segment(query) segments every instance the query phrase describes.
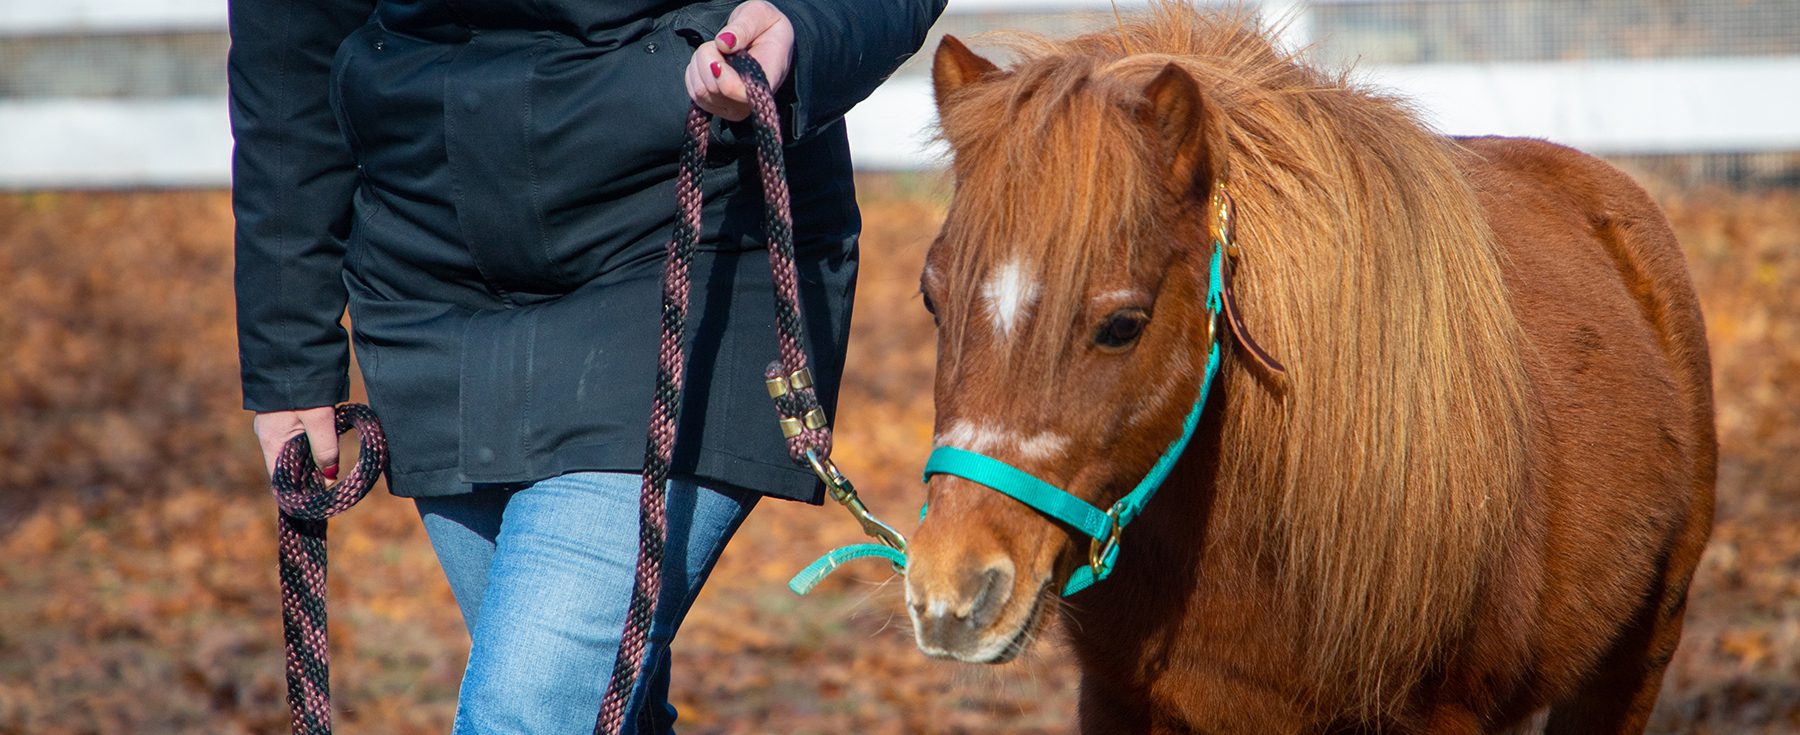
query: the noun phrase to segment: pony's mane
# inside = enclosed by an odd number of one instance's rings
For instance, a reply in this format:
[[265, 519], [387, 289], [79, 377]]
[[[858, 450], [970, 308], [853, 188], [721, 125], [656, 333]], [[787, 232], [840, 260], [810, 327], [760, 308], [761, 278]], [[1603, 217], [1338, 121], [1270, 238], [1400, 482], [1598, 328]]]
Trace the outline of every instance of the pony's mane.
[[[1133, 122], [1127, 105], [1166, 64], [1190, 73], [1222, 131], [1215, 180], [1229, 180], [1244, 252], [1238, 295], [1251, 330], [1288, 366], [1289, 376], [1279, 387], [1254, 379], [1242, 360], [1227, 360], [1216, 522], [1234, 524], [1275, 565], [1289, 613], [1302, 627], [1298, 645], [1314, 666], [1358, 692], [1354, 706], [1368, 714], [1387, 708], [1446, 654], [1489, 572], [1524, 485], [1528, 419], [1521, 333], [1509, 303], [1493, 235], [1456, 161], [1465, 151], [1419, 124], [1402, 105], [1305, 65], [1279, 50], [1246, 13], [1213, 15], [1173, 1], [1104, 31], [1062, 42], [1016, 33], [999, 40], [1018, 54], [1008, 72], [965, 87], [941, 115], [943, 135], [954, 145], [957, 190], [951, 223], [972, 231], [959, 258], [993, 258], [982, 246], [1037, 256], [1043, 285], [1038, 324], [1069, 324], [1082, 307], [1092, 264], [1132, 257], [1146, 222], [1167, 221], [1162, 143]], [[1046, 326], [1017, 353], [1032, 361], [1056, 361], [1069, 342]], [[980, 284], [944, 283], [946, 293], [976, 294]], [[951, 268], [972, 279], [979, 268]]]

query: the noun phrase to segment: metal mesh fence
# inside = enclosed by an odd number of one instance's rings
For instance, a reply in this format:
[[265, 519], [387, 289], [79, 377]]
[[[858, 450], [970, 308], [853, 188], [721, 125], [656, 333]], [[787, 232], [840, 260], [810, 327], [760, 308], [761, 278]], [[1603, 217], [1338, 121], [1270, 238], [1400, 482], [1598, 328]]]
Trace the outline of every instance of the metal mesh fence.
[[[1304, 44], [1310, 57], [1329, 66], [1383, 66], [1766, 57], [1800, 58], [1800, 0], [1262, 0], [1243, 3], [1276, 15], [1292, 14], [1290, 40]], [[229, 41], [222, 28], [192, 27], [162, 32], [92, 32], [71, 28], [53, 33], [0, 30], [0, 103], [63, 99], [145, 101], [222, 97], [226, 93], [224, 67]], [[946, 32], [967, 38], [992, 30], [1021, 29], [1062, 37], [1113, 24], [1113, 12], [1104, 0], [1081, 4], [1079, 0], [982, 0], [966, 9], [951, 0], [947, 13], [932, 31], [924, 49], [895, 75], [916, 80], [928, 73], [932, 48]], [[1799, 151], [1756, 152], [1666, 155], [1663, 167], [1685, 179], [1800, 183]], [[1796, 95], [1800, 78], [1791, 89], [1768, 89], [1772, 95]], [[1119, 0], [1127, 14], [1145, 0]], [[1230, 6], [1231, 0], [1195, 0], [1204, 4]], [[1635, 158], [1646, 166], [1660, 166], [1654, 157]]]
[[[1265, 3], [1273, 20], [1295, 22], [1312, 58], [1326, 64], [1490, 63], [1494, 62], [1800, 55], [1800, 0], [1328, 0], [1320, 2]], [[933, 29], [927, 50], [945, 33], [965, 38], [992, 30], [1021, 29], [1052, 36], [1065, 36], [1103, 28], [1115, 21], [1106, 5], [1084, 10], [956, 13], [954, 0], [950, 10]], [[902, 74], [924, 74], [928, 68], [927, 53], [904, 66]], [[1142, 3], [1125, 0], [1119, 4], [1126, 12]]]
[[[1438, 63], [1777, 55], [1800, 55], [1800, 1], [1780, 0], [1329, 0], [1323, 2], [1279, 4], [1302, 10], [1301, 22], [1315, 58], [1328, 63]], [[228, 40], [222, 31], [95, 35], [76, 34], [0, 37], [0, 97], [144, 97], [209, 95], [224, 91], [223, 69]], [[947, 32], [966, 37], [986, 31], [1017, 28], [1057, 36], [1089, 31], [1113, 22], [1111, 11], [1104, 8], [1053, 11], [957, 12], [955, 1], [933, 32], [931, 41]], [[903, 73], [922, 73], [927, 59], [910, 61]], [[1127, 12], [1142, 0], [1125, 0], [1121, 5]]]
[[0, 37], [0, 98], [152, 98], [221, 96], [225, 93], [225, 56], [230, 42], [222, 31], [168, 33], [89, 35], [76, 34]]
[[[1324, 2], [1279, 4], [1302, 11], [1299, 21], [1314, 58], [1326, 63], [1441, 63], [1782, 55], [1800, 55], [1800, 3], [1795, 0], [1329, 0]], [[215, 95], [224, 92], [224, 59], [229, 43], [223, 31], [94, 35], [74, 34], [0, 37], [0, 98], [61, 97], [154, 97]], [[1023, 29], [1054, 36], [1086, 32], [1114, 22], [1109, 9], [960, 13], [952, 0], [950, 10], [933, 30], [928, 49], [946, 32], [965, 37], [999, 29]], [[901, 74], [924, 74], [930, 54], [921, 54], [902, 69]], [[1125, 0], [1120, 5], [1128, 11], [1142, 0]]]
[[1789, 0], [1489, 0], [1387, 2], [1329, 2], [1312, 4], [1307, 14], [1317, 56], [1326, 61], [1357, 60], [1378, 63], [1435, 63], [1665, 58], [1672, 57], [1779, 55], [1800, 54], [1800, 2]]
[[[1304, 47], [1307, 57], [1328, 67], [1652, 60], [1800, 56], [1800, 0], [1327, 0], [1250, 1], [1249, 7], [1262, 7], [1271, 22], [1292, 24], [1287, 39]], [[1766, 151], [1617, 155], [1612, 158], [1638, 172], [1674, 183], [1730, 182], [1759, 185], [1800, 185], [1800, 151]], [[955, 14], [956, 0], [951, 0], [951, 11], [934, 28], [925, 48], [929, 51], [946, 32], [966, 39], [989, 30], [1022, 29], [1055, 37], [1102, 29], [1115, 22], [1111, 10], [1103, 1], [1088, 9], [1045, 12], [1030, 9]], [[931, 54], [923, 52], [900, 70], [899, 76], [927, 76]], [[1119, 2], [1126, 13], [1142, 2]], [[1798, 94], [1792, 90], [1769, 90], [1771, 94]]]

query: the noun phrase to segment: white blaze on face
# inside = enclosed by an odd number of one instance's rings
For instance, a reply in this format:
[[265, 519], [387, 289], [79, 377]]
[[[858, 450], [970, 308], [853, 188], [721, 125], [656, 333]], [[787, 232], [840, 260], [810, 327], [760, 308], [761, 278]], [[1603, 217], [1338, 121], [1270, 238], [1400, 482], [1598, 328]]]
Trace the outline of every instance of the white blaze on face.
[[950, 446], [986, 455], [1015, 455], [1026, 460], [1042, 460], [1051, 458], [1061, 453], [1068, 445], [1068, 438], [1053, 432], [1042, 432], [1028, 435], [998, 427], [983, 425], [968, 421], [958, 420], [935, 439], [936, 446]]
[[1026, 319], [1031, 308], [1038, 298], [1039, 285], [1027, 272], [1022, 262], [1013, 259], [995, 269], [983, 286], [982, 293], [997, 333], [1003, 338], [1009, 337], [1017, 325]]
[[1061, 435], [1049, 432], [1042, 432], [1021, 438], [1018, 442], [1018, 453], [1025, 458], [1041, 460], [1049, 458], [1059, 454], [1064, 450], [1068, 442], [1066, 438]]
[[1007, 432], [984, 426], [968, 421], [957, 420], [948, 429], [936, 438], [935, 444], [939, 446], [951, 446], [978, 453], [988, 453], [997, 447], [1010, 442]]

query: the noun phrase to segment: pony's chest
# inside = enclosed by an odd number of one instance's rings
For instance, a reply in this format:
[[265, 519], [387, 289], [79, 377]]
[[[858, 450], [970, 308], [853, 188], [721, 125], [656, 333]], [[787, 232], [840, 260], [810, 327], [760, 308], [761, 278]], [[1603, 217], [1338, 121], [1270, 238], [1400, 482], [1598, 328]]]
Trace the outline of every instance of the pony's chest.
[[1318, 729], [1315, 711], [1295, 706], [1294, 702], [1319, 701], [1319, 687], [1302, 674], [1305, 668], [1297, 649], [1297, 636], [1273, 614], [1263, 596], [1251, 593], [1226, 596], [1199, 594], [1183, 601], [1166, 594], [1153, 599], [1120, 599], [1109, 605], [1087, 606], [1069, 613], [1071, 640], [1082, 667], [1084, 686], [1102, 685], [1120, 700], [1118, 710], [1148, 717], [1156, 732], [1298, 732]]

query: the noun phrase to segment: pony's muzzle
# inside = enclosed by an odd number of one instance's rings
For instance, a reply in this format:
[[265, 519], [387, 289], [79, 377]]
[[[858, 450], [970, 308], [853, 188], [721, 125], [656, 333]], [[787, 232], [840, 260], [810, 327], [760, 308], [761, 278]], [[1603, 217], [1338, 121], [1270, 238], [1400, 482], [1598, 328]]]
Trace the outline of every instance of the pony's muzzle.
[[1014, 572], [1011, 561], [1001, 560], [984, 568], [958, 570], [949, 575], [948, 584], [929, 585], [912, 597], [909, 603], [919, 647], [929, 655], [973, 662], [984, 662], [998, 657], [1005, 649], [992, 651], [990, 627], [994, 625], [1012, 595]]

